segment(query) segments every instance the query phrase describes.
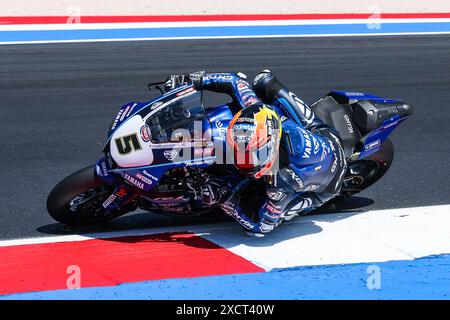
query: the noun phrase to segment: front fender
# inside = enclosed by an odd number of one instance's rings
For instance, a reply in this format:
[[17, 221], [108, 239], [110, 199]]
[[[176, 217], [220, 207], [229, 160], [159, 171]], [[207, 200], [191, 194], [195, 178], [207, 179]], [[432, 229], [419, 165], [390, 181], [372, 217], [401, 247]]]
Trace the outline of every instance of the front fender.
[[110, 168], [108, 163], [108, 159], [106, 157], [102, 157], [104, 158], [99, 159], [96, 164], [95, 167], [95, 175], [103, 181], [107, 183], [115, 183], [120, 181], [119, 177], [115, 173], [110, 171]]

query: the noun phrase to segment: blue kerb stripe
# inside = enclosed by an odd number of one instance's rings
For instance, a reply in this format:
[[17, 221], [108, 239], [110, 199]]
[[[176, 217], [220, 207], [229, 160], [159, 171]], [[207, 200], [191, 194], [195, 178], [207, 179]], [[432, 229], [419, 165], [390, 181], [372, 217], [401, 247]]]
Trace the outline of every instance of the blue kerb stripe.
[[[124, 284], [113, 287], [101, 287], [76, 290], [63, 290], [3, 296], [2, 299], [176, 299], [183, 300], [187, 298], [194, 300], [199, 299], [248, 299], [252, 300], [275, 299], [405, 299], [450, 299], [450, 254], [405, 261], [395, 261], [380, 263], [371, 263], [302, 267], [276, 270], [266, 273], [232, 275], [182, 279], [175, 279]], [[379, 282], [370, 282], [376, 274], [368, 267], [373, 266], [379, 268], [380, 274]], [[375, 288], [368, 288], [368, 280]], [[379, 283], [380, 288], [376, 289]]]
[[292, 35], [351, 34], [369, 34], [402, 33], [443, 32], [450, 32], [450, 22], [432, 22], [428, 23], [391, 23], [379, 24], [380, 28], [374, 28], [370, 29], [368, 24], [347, 24], [325, 25], [247, 26], [198, 27], [154, 28], [114, 29], [72, 30], [50, 30], [28, 31], [0, 31], [0, 42], [41, 41], [86, 40], [105, 39], [109, 40], [118, 39], [149, 38], [157, 39], [160, 38], [193, 37], [248, 36], [267, 36], [284, 35], [288, 36]]

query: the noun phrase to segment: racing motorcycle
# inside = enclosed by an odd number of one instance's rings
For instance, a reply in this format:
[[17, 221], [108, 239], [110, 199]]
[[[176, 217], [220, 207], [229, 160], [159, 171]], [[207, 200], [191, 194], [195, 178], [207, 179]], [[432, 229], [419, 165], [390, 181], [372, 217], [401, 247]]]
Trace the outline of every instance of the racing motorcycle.
[[[147, 211], [175, 216], [198, 216], [210, 212], [217, 207], [217, 203], [205, 201], [199, 191], [205, 185], [212, 182], [221, 187], [222, 195], [235, 188], [245, 189], [249, 211], [256, 207], [264, 195], [259, 181], [242, 178], [231, 163], [217, 161], [226, 136], [226, 130], [237, 108], [232, 102], [212, 108], [204, 108], [202, 91], [196, 91], [192, 84], [185, 83], [167, 92], [160, 87], [164, 82], [148, 84], [149, 89], [161, 91], [157, 97], [147, 102], [131, 102], [121, 107], [109, 128], [108, 137], [103, 149], [104, 155], [97, 163], [72, 174], [57, 184], [48, 196], [47, 205], [48, 211], [54, 219], [66, 225], [87, 225], [106, 221], [140, 208]], [[365, 189], [376, 182], [387, 172], [393, 160], [394, 152], [393, 144], [388, 138], [395, 128], [412, 114], [412, 107], [400, 101], [357, 92], [334, 91], [321, 98], [310, 106], [315, 114], [338, 131], [342, 139], [348, 166], [340, 196], [349, 197]]]

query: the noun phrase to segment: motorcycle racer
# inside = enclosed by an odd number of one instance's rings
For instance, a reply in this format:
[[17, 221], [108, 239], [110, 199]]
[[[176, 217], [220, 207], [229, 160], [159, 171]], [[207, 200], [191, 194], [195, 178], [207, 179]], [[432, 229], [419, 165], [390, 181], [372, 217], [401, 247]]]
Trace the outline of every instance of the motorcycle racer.
[[[223, 211], [237, 220], [250, 236], [262, 237], [283, 222], [312, 211], [332, 199], [339, 193], [346, 169], [346, 162], [341, 140], [336, 130], [320, 120], [304, 102], [291, 92], [267, 69], [256, 75], [252, 89], [243, 73], [209, 73], [199, 72], [188, 75], [173, 75], [166, 82], [166, 91], [180, 84], [191, 80], [196, 90], [205, 90], [228, 94], [240, 109], [229, 123], [226, 136], [227, 149], [233, 153], [234, 166], [249, 179], [260, 179], [264, 181], [266, 197], [263, 204], [255, 213], [245, 212], [240, 205], [244, 196], [246, 184], [242, 183], [222, 198], [219, 205]], [[215, 192], [211, 185], [206, 187], [209, 200]]]

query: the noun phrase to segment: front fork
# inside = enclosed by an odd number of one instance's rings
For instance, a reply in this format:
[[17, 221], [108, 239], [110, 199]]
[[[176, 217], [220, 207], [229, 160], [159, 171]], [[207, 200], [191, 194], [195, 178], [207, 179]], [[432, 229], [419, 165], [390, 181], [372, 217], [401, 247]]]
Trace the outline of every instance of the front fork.
[[95, 168], [95, 175], [105, 183], [116, 186], [111, 194], [102, 204], [103, 208], [108, 212], [113, 212], [131, 204], [135, 200], [138, 195], [132, 188], [122, 182], [115, 174], [110, 172], [110, 168], [108, 164], [108, 159], [104, 157], [97, 161]]

